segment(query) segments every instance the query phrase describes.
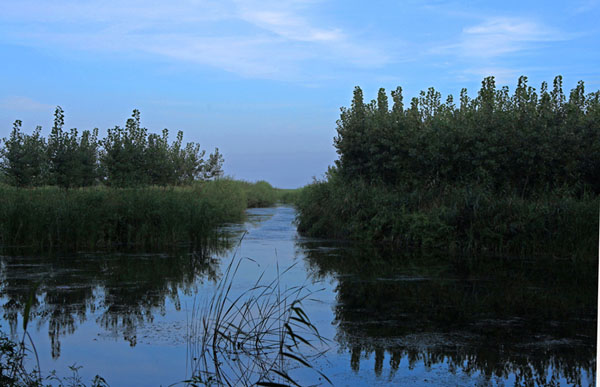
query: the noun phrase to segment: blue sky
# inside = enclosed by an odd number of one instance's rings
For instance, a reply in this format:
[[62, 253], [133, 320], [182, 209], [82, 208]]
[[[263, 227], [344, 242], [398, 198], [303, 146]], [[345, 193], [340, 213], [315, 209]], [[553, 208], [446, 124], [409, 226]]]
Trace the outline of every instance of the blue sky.
[[246, 180], [264, 179], [279, 187], [299, 187], [322, 175], [337, 156], [332, 144], [340, 106], [349, 106], [354, 85], [362, 86], [367, 99], [375, 98], [379, 86], [390, 90], [402, 85], [406, 99], [431, 86], [456, 96], [463, 86], [475, 97], [483, 76], [496, 75], [497, 84], [513, 88], [519, 75], [528, 75], [532, 87], [563, 74], [567, 90], [583, 79], [588, 91], [600, 89], [600, 2], [587, 0], [563, 2], [543, 1], [389, 1], [353, 2], [334, 0], [184, 0], [178, 1], [130, 0], [113, 1], [89, 0], [83, 1], [1, 0], [0, 5], [0, 138], [8, 135], [14, 119], [22, 119], [26, 132], [41, 124], [47, 135], [55, 106], [60, 104], [66, 112], [66, 127], [105, 129], [123, 124], [134, 108], [141, 109], [143, 125], [154, 133], [166, 128], [185, 131], [184, 140], [198, 142], [209, 151], [218, 146], [225, 157], [225, 173]]

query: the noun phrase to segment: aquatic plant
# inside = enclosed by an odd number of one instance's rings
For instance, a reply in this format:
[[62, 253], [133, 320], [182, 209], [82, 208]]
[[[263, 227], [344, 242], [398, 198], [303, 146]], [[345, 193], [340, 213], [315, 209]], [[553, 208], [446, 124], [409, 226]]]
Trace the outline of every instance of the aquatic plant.
[[29, 247], [34, 250], [45, 251], [55, 249], [76, 251], [86, 250], [135, 248], [139, 250], [164, 249], [181, 244], [201, 244], [207, 238], [211, 238], [216, 227], [224, 223], [242, 220], [246, 206], [244, 193], [229, 179], [220, 179], [186, 187], [170, 187], [117, 188], [96, 187], [62, 190], [57, 187], [46, 187], [23, 189], [0, 185], [0, 247]]
[[[28, 332], [28, 327], [30, 319], [30, 314], [36, 292], [39, 284], [36, 284], [30, 288], [28, 299], [24, 307], [22, 318], [22, 326], [23, 332], [22, 339], [17, 342], [12, 341], [5, 333], [0, 330], [0, 384], [4, 386], [15, 386], [40, 387], [54, 385], [62, 387], [86, 387], [78, 372], [82, 367], [74, 364], [68, 367], [72, 372], [71, 376], [63, 378], [58, 377], [55, 371], [51, 371], [44, 377], [42, 373], [39, 359], [35, 345], [31, 337]], [[96, 375], [89, 386], [94, 387], [109, 387], [106, 381], [103, 377]], [[25, 363], [28, 354], [34, 355], [36, 362], [36, 367], [32, 370], [28, 370]], [[28, 343], [25, 342], [27, 337]], [[49, 380], [50, 384], [46, 384]]]
[[313, 369], [319, 381], [331, 382], [324, 374], [313, 367], [311, 360], [322, 355], [325, 351], [320, 347], [327, 342], [320, 334], [303, 309], [302, 304], [312, 293], [302, 286], [281, 289], [280, 279], [290, 268], [280, 272], [278, 267], [276, 276], [272, 281], [262, 284], [262, 274], [252, 287], [239, 295], [233, 295], [232, 288], [236, 275], [242, 263], [250, 259], [237, 259], [233, 258], [228, 266], [212, 297], [206, 306], [194, 309], [189, 326], [188, 345], [191, 364], [192, 377], [184, 382], [190, 385], [226, 385], [299, 386], [300, 383], [294, 375], [293, 368]]

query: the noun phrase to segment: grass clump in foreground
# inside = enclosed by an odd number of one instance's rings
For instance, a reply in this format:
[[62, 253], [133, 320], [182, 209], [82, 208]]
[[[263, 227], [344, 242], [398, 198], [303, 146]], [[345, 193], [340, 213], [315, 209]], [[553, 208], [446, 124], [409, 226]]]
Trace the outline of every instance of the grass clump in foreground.
[[185, 243], [200, 244], [207, 238], [212, 237], [216, 227], [224, 223], [242, 220], [246, 204], [244, 193], [233, 180], [226, 179], [201, 182], [188, 187], [165, 187], [120, 188], [94, 187], [65, 190], [54, 187], [44, 187], [29, 189], [22, 189], [0, 185], [0, 245], [6, 248], [24, 246], [39, 250], [57, 249], [74, 250], [109, 249], [127, 247], [157, 249]]
[[277, 273], [277, 277], [266, 284], [261, 283], [262, 275], [251, 288], [239, 295], [232, 295], [232, 286], [237, 272], [243, 260], [233, 259], [230, 263], [212, 298], [206, 307], [195, 309], [189, 325], [188, 342], [192, 368], [192, 377], [184, 383], [191, 385], [222, 385], [235, 386], [242, 385], [283, 386], [300, 385], [293, 372], [293, 368], [313, 369], [320, 380], [330, 381], [323, 373], [313, 368], [311, 361], [324, 353], [315, 346], [326, 342], [302, 308], [302, 302], [312, 294], [301, 286], [282, 289], [280, 285], [280, 279], [289, 269]]
[[451, 95], [443, 104], [440, 93], [431, 88], [412, 100], [408, 109], [404, 107], [401, 87], [392, 92], [393, 106], [389, 110], [386, 90], [380, 89], [377, 99], [365, 104], [360, 87], [355, 89], [351, 108], [342, 108], [334, 144], [340, 157], [328, 172], [324, 181], [317, 181], [303, 189], [297, 202], [299, 231], [310, 236], [386, 241], [406, 248], [454, 250], [465, 252], [491, 252], [503, 254], [551, 254], [563, 256], [597, 256], [600, 182], [600, 91], [585, 94], [583, 82], [579, 82], [567, 99], [562, 90], [562, 77], [557, 76], [551, 90], [544, 81], [539, 93], [527, 84], [527, 77], [520, 77], [514, 96], [509, 95], [507, 86], [496, 90], [494, 77], [485, 78], [476, 98], [469, 98], [464, 88], [457, 107]]

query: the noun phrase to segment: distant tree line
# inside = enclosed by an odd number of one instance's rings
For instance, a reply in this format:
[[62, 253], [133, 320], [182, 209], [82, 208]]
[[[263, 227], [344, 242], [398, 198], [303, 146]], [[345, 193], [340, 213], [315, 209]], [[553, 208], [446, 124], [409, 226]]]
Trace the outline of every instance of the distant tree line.
[[369, 103], [363, 102], [363, 93], [359, 86], [355, 88], [351, 108], [342, 108], [334, 144], [340, 157], [336, 162], [337, 171], [345, 179], [360, 179], [388, 185], [400, 185], [410, 188], [450, 185], [461, 186], [475, 185], [500, 193], [513, 192], [525, 197], [538, 192], [564, 188], [575, 194], [592, 191], [600, 194], [600, 90], [585, 95], [583, 80], [567, 96], [563, 93], [562, 76], [556, 76], [551, 87], [544, 81], [539, 91], [527, 84], [527, 77], [521, 76], [514, 94], [510, 95], [507, 85], [497, 90], [494, 77], [485, 78], [476, 98], [470, 98], [463, 88], [457, 104], [451, 94], [443, 103], [440, 92], [430, 88], [411, 100], [409, 106], [404, 105], [401, 87], [391, 92], [392, 104], [390, 109], [385, 89], [380, 89], [377, 98]]
[[185, 185], [197, 180], [207, 180], [222, 175], [223, 158], [218, 149], [206, 157], [206, 152], [196, 143], [183, 144], [183, 133], [179, 131], [175, 140], [170, 145], [168, 141], [169, 132], [165, 128], [161, 134], [150, 133], [140, 125], [140, 112], [135, 109], [123, 128], [118, 126], [108, 130], [107, 135], [104, 139], [98, 139], [98, 128], [92, 131], [84, 130], [79, 136], [78, 129], [64, 130], [64, 113], [60, 105], [54, 113], [54, 123], [48, 139], [43, 138], [40, 125], [29, 135], [22, 132], [20, 120], [16, 120], [9, 137], [3, 139], [0, 145], [0, 170], [4, 181], [8, 184], [20, 187], [32, 187], [46, 185], [55, 185], [65, 188], [82, 187], [100, 184], [117, 187], [127, 187], [149, 185]]

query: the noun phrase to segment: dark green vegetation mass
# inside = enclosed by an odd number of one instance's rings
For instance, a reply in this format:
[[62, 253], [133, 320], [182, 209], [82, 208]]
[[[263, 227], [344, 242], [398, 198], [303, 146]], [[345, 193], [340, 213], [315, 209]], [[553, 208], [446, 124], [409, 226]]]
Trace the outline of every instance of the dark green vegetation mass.
[[56, 185], [63, 188], [84, 187], [100, 183], [114, 187], [136, 187], [148, 185], [185, 185], [197, 180], [205, 180], [222, 175], [223, 158], [217, 149], [205, 159], [205, 151], [200, 149], [200, 145], [195, 143], [182, 144], [183, 134], [180, 130], [173, 144], [168, 143], [168, 130], [164, 129], [161, 136], [154, 133], [148, 134], [148, 130], [140, 126], [140, 114], [138, 110], [134, 110], [131, 118], [127, 120], [125, 128], [117, 127], [107, 130], [107, 136], [103, 139], [98, 139], [98, 129], [83, 131], [80, 136], [77, 129], [63, 130], [64, 122], [64, 114], [61, 108], [57, 106], [53, 127], [47, 140], [43, 137], [39, 125], [30, 136], [21, 132], [21, 120], [15, 121], [9, 138], [5, 138], [0, 149], [2, 178], [9, 185], [20, 187], [33, 187], [47, 185]]
[[421, 92], [405, 109], [401, 87], [393, 91], [391, 109], [384, 89], [380, 89], [377, 99], [365, 104], [361, 88], [355, 88], [351, 108], [342, 108], [334, 144], [340, 157], [322, 180], [305, 187], [297, 202], [299, 213], [299, 231], [314, 236], [385, 241], [401, 247], [512, 254], [549, 253], [564, 255], [595, 255], [597, 246], [600, 181], [600, 91], [585, 94], [583, 82], [579, 82], [566, 98], [562, 88], [562, 76], [557, 76], [551, 89], [544, 81], [539, 92], [527, 84], [527, 77], [520, 77], [514, 94], [510, 96], [508, 87], [496, 88], [493, 76], [485, 78], [476, 98], [470, 98], [464, 88], [456, 105], [451, 94], [443, 104], [440, 93], [432, 88]]
[[207, 238], [212, 238], [214, 230], [224, 223], [244, 220], [246, 207], [271, 207], [282, 198], [279, 191], [266, 182], [251, 183], [224, 178], [207, 181], [197, 181], [190, 185], [161, 187], [155, 186], [116, 188], [101, 185], [67, 190], [52, 186], [24, 189], [0, 184], [0, 248], [5, 250], [26, 247], [31, 251], [61, 250], [65, 251], [130, 249], [151, 251], [174, 247], [183, 244], [191, 244], [195, 248], [204, 244]]
[[220, 224], [243, 220], [245, 208], [271, 206], [282, 198], [282, 194], [265, 181], [252, 183], [222, 178], [223, 157], [217, 149], [205, 159], [205, 153], [197, 143], [182, 144], [183, 132], [179, 131], [175, 141], [169, 145], [167, 128], [160, 135], [151, 133], [140, 125], [140, 113], [136, 109], [124, 128], [117, 127], [108, 130], [105, 139], [98, 139], [98, 130], [84, 131], [79, 135], [77, 129], [63, 130], [64, 114], [59, 106], [55, 113], [54, 125], [48, 139], [43, 138], [40, 126], [30, 135], [21, 132], [21, 121], [16, 121], [10, 136], [2, 141], [0, 154], [0, 248], [32, 248], [37, 252], [51, 249], [70, 250], [124, 249], [163, 249], [182, 244], [200, 245]]

